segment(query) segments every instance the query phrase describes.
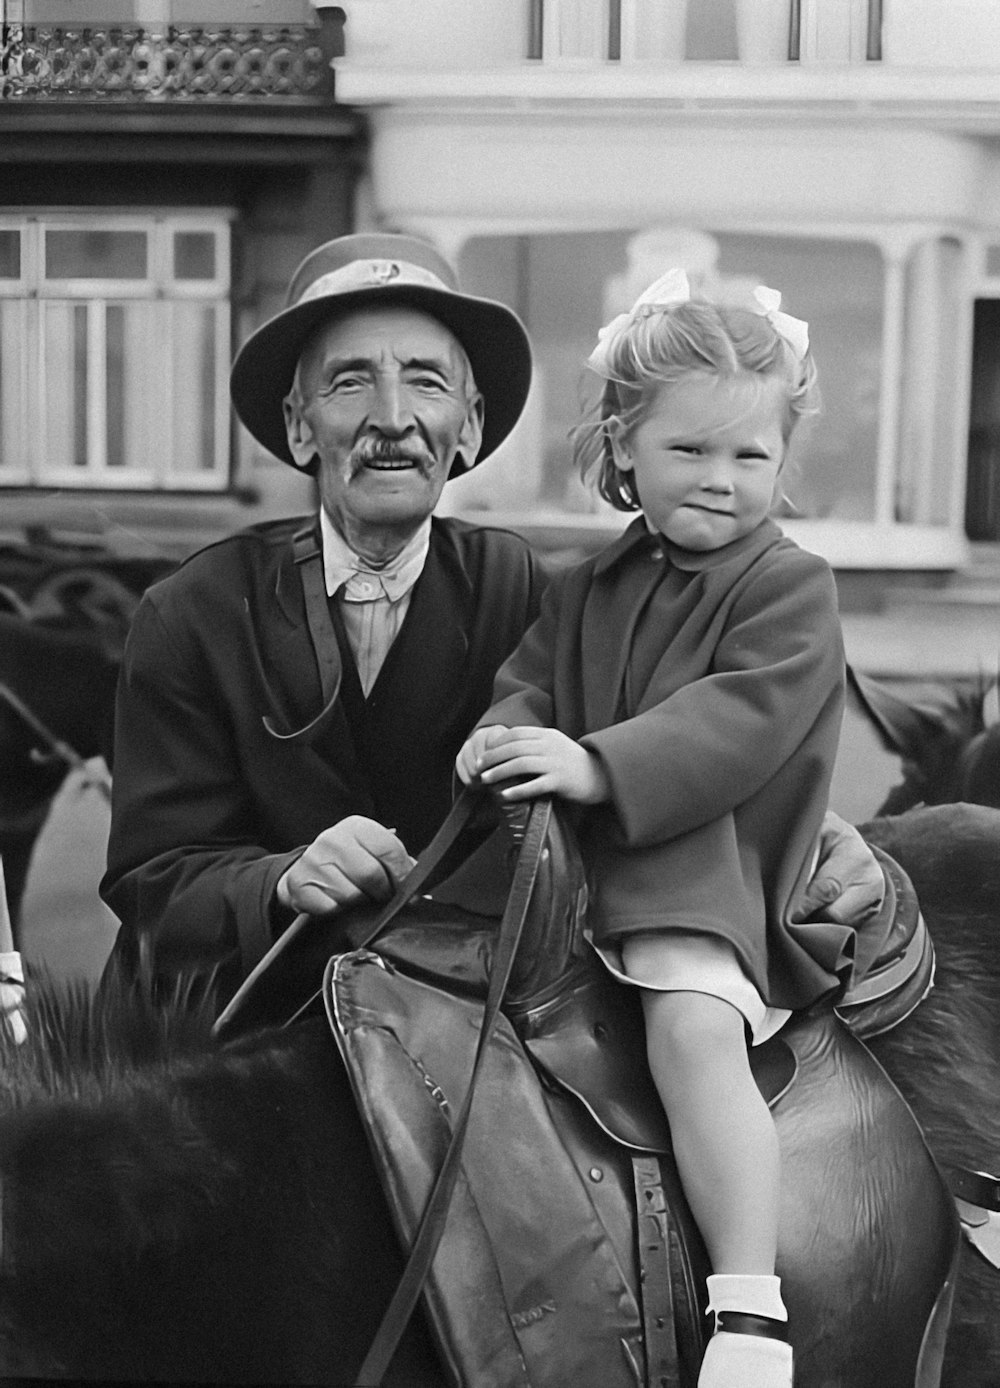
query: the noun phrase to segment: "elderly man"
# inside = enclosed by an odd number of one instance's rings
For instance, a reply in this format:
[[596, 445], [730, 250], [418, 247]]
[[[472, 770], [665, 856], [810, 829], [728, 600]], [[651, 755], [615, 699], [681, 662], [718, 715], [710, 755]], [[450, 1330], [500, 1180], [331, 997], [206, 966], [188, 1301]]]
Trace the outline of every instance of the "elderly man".
[[[489, 701], [494, 674], [535, 615], [543, 578], [525, 542], [510, 532], [432, 517], [446, 480], [491, 454], [515, 426], [532, 378], [529, 340], [517, 316], [501, 304], [462, 293], [450, 267], [428, 244], [409, 236], [357, 235], [328, 242], [307, 257], [293, 279], [286, 308], [249, 338], [235, 362], [231, 385], [235, 409], [252, 434], [278, 457], [318, 478], [319, 515], [257, 525], [199, 552], [145, 595], [126, 649], [117, 705], [112, 826], [102, 895], [121, 920], [112, 966], [131, 974], [144, 954], [166, 979], [192, 967], [214, 972], [219, 999], [231, 993], [296, 913], [324, 914], [364, 895], [381, 899], [398, 884], [449, 810], [455, 754]], [[841, 825], [830, 834], [813, 898], [849, 915], [868, 906], [881, 887], [877, 866], [854, 832]]]

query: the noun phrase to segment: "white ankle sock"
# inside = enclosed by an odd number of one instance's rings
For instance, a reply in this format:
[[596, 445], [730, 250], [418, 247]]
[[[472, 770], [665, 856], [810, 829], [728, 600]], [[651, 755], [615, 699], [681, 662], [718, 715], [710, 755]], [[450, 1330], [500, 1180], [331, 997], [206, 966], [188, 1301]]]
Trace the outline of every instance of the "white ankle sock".
[[775, 1320], [788, 1321], [787, 1311], [781, 1297], [779, 1277], [771, 1275], [727, 1274], [714, 1274], [707, 1277], [710, 1312], [739, 1311], [765, 1316]]
[[[785, 1341], [716, 1329], [708, 1344], [699, 1375], [698, 1388], [791, 1388], [793, 1369], [792, 1347]], [[720, 1312], [741, 1311], [785, 1322], [789, 1319], [780, 1294], [780, 1278], [771, 1275], [713, 1274], [708, 1277], [709, 1309], [717, 1318]]]

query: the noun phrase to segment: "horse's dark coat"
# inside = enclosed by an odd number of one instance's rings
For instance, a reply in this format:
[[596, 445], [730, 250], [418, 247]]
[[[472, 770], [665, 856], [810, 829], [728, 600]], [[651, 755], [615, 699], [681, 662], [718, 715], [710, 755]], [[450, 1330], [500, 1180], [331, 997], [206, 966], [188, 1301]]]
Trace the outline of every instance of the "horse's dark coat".
[[[106, 1032], [81, 1005], [74, 1013], [69, 1046], [64, 1045], [53, 1008], [43, 1008], [54, 1047], [44, 1046], [37, 1067], [29, 1055], [9, 1057], [0, 1121], [0, 1177], [3, 1206], [3, 1256], [0, 1265], [0, 1376], [24, 1374], [106, 1380], [342, 1384], [359, 1361], [401, 1264], [344, 1075], [323, 1022], [308, 1022], [286, 1033], [261, 1035], [215, 1053], [184, 1019], [177, 1030], [150, 1028], [122, 1061], [109, 1057]], [[411, 1388], [440, 1381], [419, 1327], [407, 1340], [391, 1382]], [[95, 1044], [94, 1064], [81, 1066], [87, 1030]]]
[[[118, 664], [97, 633], [73, 630], [0, 612], [0, 679], [38, 720], [83, 759], [110, 754], [114, 694]], [[54, 798], [70, 767], [4, 698], [0, 698], [0, 853], [4, 866], [9, 909], [16, 928], [32, 850]]]
[[870, 720], [885, 748], [900, 757], [902, 781], [892, 788], [877, 811], [881, 815], [899, 815], [921, 804], [936, 805], [963, 802], [1000, 807], [1000, 725], [987, 719], [987, 709], [997, 692], [997, 679], [940, 681], [918, 684], [904, 696], [852, 670], [850, 680], [854, 707]]
[[[868, 1044], [915, 1111], [938, 1161], [1000, 1174], [1000, 812], [974, 805], [946, 805], [875, 821], [864, 829], [865, 835], [897, 859], [912, 877], [934, 940], [937, 954], [936, 985], [907, 1023]], [[958, 1305], [948, 1348], [945, 1383], [950, 1388], [995, 1388], [1000, 1381], [1000, 1273], [970, 1248], [963, 1253]]]
[[[206, 1020], [166, 1010], [107, 1015], [108, 996], [98, 1011], [78, 999], [70, 1011], [40, 990], [27, 1046], [0, 1056], [0, 1184], [3, 1232], [0, 1266], [0, 1374], [63, 1374], [96, 1382], [110, 1379], [348, 1383], [398, 1271], [399, 1257], [346, 1081], [322, 1021], [250, 1037], [214, 1054], [207, 1046]], [[939, 1159], [995, 1170], [1000, 1164], [1000, 959], [996, 938], [1000, 897], [1000, 811], [951, 805], [876, 823], [868, 830], [914, 876], [938, 953], [938, 985], [911, 1018], [871, 1046], [912, 1105]], [[1000, 1380], [1000, 1274], [966, 1249], [944, 1381], [946, 1388], [994, 1388]], [[419, 1327], [398, 1362], [394, 1381], [409, 1388], [438, 1379]]]
[[[132, 615], [144, 588], [174, 565], [167, 558], [121, 559], [102, 551], [60, 545], [41, 534], [24, 546], [0, 546], [0, 678], [44, 726], [83, 759], [103, 755], [110, 767], [114, 693], [123, 646]], [[6, 701], [0, 700], [0, 856], [4, 865], [8, 901], [15, 932], [33, 848], [69, 767]]]

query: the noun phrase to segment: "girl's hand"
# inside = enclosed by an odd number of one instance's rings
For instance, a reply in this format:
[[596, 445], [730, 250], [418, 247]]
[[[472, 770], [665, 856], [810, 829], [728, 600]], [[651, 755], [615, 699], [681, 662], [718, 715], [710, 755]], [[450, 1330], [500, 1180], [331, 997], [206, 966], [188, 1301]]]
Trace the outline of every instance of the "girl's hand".
[[458, 754], [455, 765], [456, 772], [463, 784], [468, 784], [479, 777], [483, 764], [483, 758], [488, 750], [504, 740], [509, 735], [509, 730], [501, 724], [487, 727], [476, 729], [465, 742]]
[[[503, 731], [503, 736], [479, 747], [477, 754], [477, 769], [485, 786], [513, 778], [528, 778], [523, 783], [500, 792], [503, 799], [512, 802], [553, 794], [581, 804], [598, 804], [610, 799], [610, 783], [599, 759], [578, 743], [555, 729], [542, 727], [517, 727]], [[486, 732], [502, 731], [488, 728]], [[472, 738], [463, 751], [471, 745]]]

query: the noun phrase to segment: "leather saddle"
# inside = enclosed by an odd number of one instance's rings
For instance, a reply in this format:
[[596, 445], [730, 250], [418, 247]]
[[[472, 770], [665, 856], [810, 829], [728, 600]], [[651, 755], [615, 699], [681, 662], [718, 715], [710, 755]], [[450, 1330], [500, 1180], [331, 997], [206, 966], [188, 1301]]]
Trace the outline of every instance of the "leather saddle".
[[[695, 1383], [707, 1333], [704, 1290], [709, 1261], [675, 1173], [667, 1124], [646, 1067], [643, 1019], [636, 994], [616, 984], [583, 936], [587, 894], [583, 868], [564, 812], [553, 806], [514, 966], [472, 1103], [456, 1189], [424, 1292], [424, 1305], [449, 1377], [460, 1388], [564, 1388], [687, 1388]], [[952, 1201], [908, 1108], [858, 1038], [926, 992], [933, 958], [909, 881], [888, 857], [879, 855], [888, 886], [883, 910], [869, 928], [881, 933], [866, 992], [862, 981], [790, 1020], [778, 1035], [751, 1052], [754, 1076], [774, 1115], [782, 1151], [783, 1185], [778, 1267], [790, 1313], [800, 1387], [931, 1388], [938, 1382], [959, 1237]], [[497, 831], [492, 803], [472, 823], [478, 846], [430, 896], [403, 888], [389, 912], [359, 908], [295, 943], [243, 1017], [257, 1024], [301, 1011], [323, 957], [329, 958], [322, 993], [404, 1246], [412, 1244], [469, 1084], [497, 938], [497, 918], [524, 832], [524, 815], [511, 814]], [[497, 892], [483, 890], [492, 873]]]

